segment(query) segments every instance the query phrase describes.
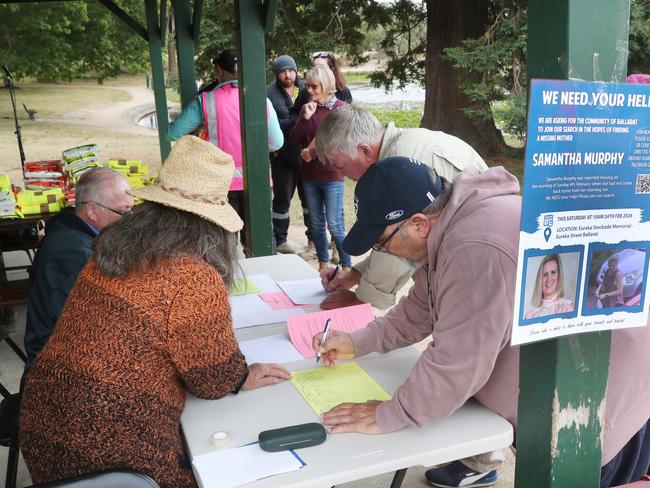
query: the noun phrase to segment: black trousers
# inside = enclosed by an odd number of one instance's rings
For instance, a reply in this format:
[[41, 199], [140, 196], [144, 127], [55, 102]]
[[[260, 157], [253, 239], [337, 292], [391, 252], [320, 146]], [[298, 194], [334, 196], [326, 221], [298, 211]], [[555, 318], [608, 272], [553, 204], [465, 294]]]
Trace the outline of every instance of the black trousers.
[[250, 248], [247, 245], [247, 241], [246, 232], [247, 228], [245, 212], [244, 192], [242, 190], [238, 191], [228, 191], [228, 202], [234, 209], [240, 217], [244, 223], [244, 226], [239, 233], [240, 235], [240, 240], [246, 256], [249, 257], [251, 254]]
[[[249, 245], [246, 232], [247, 230], [246, 211], [244, 197], [244, 190], [238, 191], [228, 191], [228, 203], [233, 207], [244, 223], [244, 226], [239, 233], [240, 235], [240, 240], [246, 257], [252, 257], [252, 252]], [[275, 243], [272, 243], [272, 251], [275, 255]]]
[[628, 442], [611, 461], [601, 468], [601, 479], [600, 488], [606, 488], [626, 484], [639, 480], [644, 474], [650, 474], [650, 419]]
[[303, 212], [303, 219], [306, 230], [307, 239], [311, 241], [310, 222], [309, 215], [299, 170], [299, 159], [291, 160], [275, 155], [271, 155], [271, 170], [273, 182], [273, 194], [272, 207], [273, 229], [276, 246], [287, 241], [288, 230], [290, 222], [289, 212], [291, 201], [297, 188]]

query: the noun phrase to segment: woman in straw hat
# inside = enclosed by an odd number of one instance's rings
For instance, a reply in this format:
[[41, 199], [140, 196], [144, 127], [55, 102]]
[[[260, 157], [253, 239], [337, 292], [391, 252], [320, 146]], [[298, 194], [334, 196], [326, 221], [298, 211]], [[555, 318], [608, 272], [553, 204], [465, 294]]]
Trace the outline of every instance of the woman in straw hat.
[[79, 276], [49, 342], [38, 357], [27, 378], [20, 418], [21, 448], [34, 482], [43, 483], [110, 468], [132, 468], [149, 474], [162, 487], [196, 486], [182, 443], [178, 425], [187, 393], [214, 400], [242, 389], [252, 389], [290, 378], [288, 371], [275, 364], [247, 364], [234, 337], [227, 290], [234, 276], [236, 233], [243, 223], [226, 199], [234, 167], [233, 158], [209, 143], [189, 135], [176, 143], [155, 184], [129, 192], [145, 201], [130, 215], [107, 227], [95, 241], [93, 256]]

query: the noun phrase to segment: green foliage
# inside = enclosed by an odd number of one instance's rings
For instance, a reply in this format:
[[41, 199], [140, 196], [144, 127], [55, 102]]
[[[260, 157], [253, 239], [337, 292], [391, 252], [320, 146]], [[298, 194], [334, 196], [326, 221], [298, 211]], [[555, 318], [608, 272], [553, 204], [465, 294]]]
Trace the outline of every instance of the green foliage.
[[195, 50], [195, 65], [197, 78], [209, 83], [214, 79], [214, 69], [211, 61], [223, 50], [236, 46], [236, 38], [233, 0], [206, 0], [203, 7], [203, 16], [199, 33], [199, 38]]
[[[462, 71], [461, 86], [470, 103], [464, 110], [469, 117], [477, 121], [497, 119], [503, 131], [523, 137], [526, 130], [526, 83], [525, 66], [527, 17], [525, 9], [516, 2], [502, 0], [493, 3], [491, 24], [484, 35], [476, 39], [466, 39], [458, 46], [446, 49], [445, 54], [454, 67]], [[497, 113], [483, 108], [496, 101], [503, 101]]]
[[[123, 72], [135, 73], [143, 72], [148, 64], [148, 52], [146, 42], [134, 33], [120, 20], [99, 3], [91, 2], [48, 2], [36, 4], [0, 4], [0, 57], [18, 79], [28, 76], [36, 77], [40, 81], [51, 81], [70, 80], [75, 77], [85, 76], [92, 70], [100, 80]], [[119, 4], [123, 9], [142, 24], [144, 17], [144, 4], [139, 0], [122, 0]]]
[[274, 29], [266, 38], [269, 67], [276, 56], [286, 53], [292, 55], [301, 69], [305, 69], [311, 65], [311, 53], [318, 51], [329, 51], [337, 53], [345, 53], [353, 59], [359, 59], [364, 38], [362, 27], [367, 20], [382, 10], [371, 0], [315, 0], [307, 2], [303, 0], [285, 0], [279, 3]]
[[650, 73], [650, 1], [646, 0], [632, 0], [631, 7], [630, 29], [628, 73]]
[[390, 122], [394, 122], [397, 127], [402, 128], [416, 128], [420, 126], [421, 114], [419, 110], [408, 110], [386, 109], [369, 106], [368, 109], [372, 114], [376, 116], [379, 121], [383, 126]]
[[[272, 65], [275, 58], [282, 54], [290, 54], [296, 61], [301, 73], [311, 66], [311, 53], [318, 51], [328, 51], [344, 54], [352, 60], [360, 60], [367, 23], [383, 13], [385, 9], [373, 0], [315, 0], [308, 2], [296, 0], [285, 0], [279, 3], [273, 31], [266, 36], [268, 82], [273, 79]], [[211, 81], [214, 75], [211, 61], [222, 49], [236, 46], [234, 11], [233, 0], [206, 0], [204, 7], [204, 14], [196, 53], [197, 77]]]
[[[508, 134], [523, 139], [525, 138], [527, 117], [526, 92], [523, 90], [511, 93], [504, 100], [491, 103], [491, 111], [497, 126]], [[508, 142], [508, 145], [512, 146], [512, 144]]]
[[383, 86], [387, 91], [395, 86], [402, 88], [409, 83], [425, 83], [424, 63], [426, 48], [426, 6], [424, 1], [398, 0], [389, 5], [385, 5], [382, 13], [376, 17], [384, 31], [384, 37], [379, 46], [388, 58], [386, 69], [382, 72], [376, 72], [371, 75], [371, 83], [376, 86]]

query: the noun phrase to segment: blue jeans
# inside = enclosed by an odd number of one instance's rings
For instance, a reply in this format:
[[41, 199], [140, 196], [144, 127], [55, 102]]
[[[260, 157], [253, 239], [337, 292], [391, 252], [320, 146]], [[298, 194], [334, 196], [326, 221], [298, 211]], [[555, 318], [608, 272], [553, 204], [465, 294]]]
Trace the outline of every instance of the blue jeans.
[[333, 238], [339, 253], [341, 265], [347, 267], [351, 267], [351, 257], [342, 249], [342, 243], [345, 236], [343, 203], [344, 187], [344, 182], [332, 182], [324, 183], [308, 180], [303, 180], [303, 184], [311, 221], [311, 229], [312, 237], [316, 247], [319, 262], [329, 262], [329, 256], [328, 239], [326, 229], [326, 224]]

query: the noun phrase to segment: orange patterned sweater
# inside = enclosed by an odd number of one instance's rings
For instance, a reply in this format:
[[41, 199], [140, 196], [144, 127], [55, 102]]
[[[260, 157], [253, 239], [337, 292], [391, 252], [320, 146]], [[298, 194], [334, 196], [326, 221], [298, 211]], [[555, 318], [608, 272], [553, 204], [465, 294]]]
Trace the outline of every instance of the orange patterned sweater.
[[219, 272], [202, 261], [184, 257], [163, 261], [157, 269], [109, 279], [100, 273], [92, 258], [80, 275], [66, 303], [52, 335], [30, 371], [22, 402], [20, 424], [21, 448], [34, 482], [42, 483], [106, 469], [129, 467], [147, 473], [164, 488], [197, 486], [183, 450], [179, 424], [187, 392], [203, 398], [219, 398], [238, 388], [244, 382], [247, 367], [234, 336], [227, 291]]

